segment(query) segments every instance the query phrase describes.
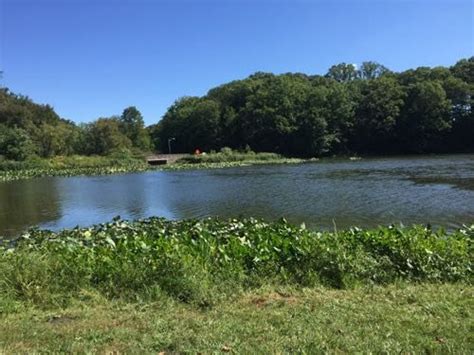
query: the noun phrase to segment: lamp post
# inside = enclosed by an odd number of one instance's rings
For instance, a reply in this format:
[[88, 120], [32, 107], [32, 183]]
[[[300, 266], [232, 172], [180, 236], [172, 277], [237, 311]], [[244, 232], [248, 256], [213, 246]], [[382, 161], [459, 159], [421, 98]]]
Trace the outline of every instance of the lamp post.
[[168, 142], [169, 154], [171, 154], [171, 142], [176, 140], [175, 139], [174, 137], [170, 137], [172, 138], [168, 138]]

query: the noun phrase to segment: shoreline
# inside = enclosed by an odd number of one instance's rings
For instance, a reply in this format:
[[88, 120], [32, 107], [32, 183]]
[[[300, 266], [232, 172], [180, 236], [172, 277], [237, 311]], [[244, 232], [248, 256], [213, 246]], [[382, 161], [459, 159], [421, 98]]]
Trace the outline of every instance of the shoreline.
[[[405, 158], [409, 159], [427, 157], [442, 157], [447, 155], [462, 156], [472, 156], [474, 159], [474, 153], [459, 153], [457, 154], [438, 154], [379, 156], [343, 156], [312, 158], [307, 159], [303, 158], [291, 158], [283, 157], [267, 160], [254, 159], [250, 158], [236, 161], [231, 160], [216, 162], [177, 162], [166, 165], [153, 166], [140, 159], [127, 160], [113, 159], [106, 157], [98, 157], [76, 156], [71, 157], [72, 162], [68, 162], [69, 157], [58, 157], [61, 163], [57, 164], [54, 158], [37, 162], [0, 162], [0, 183], [21, 180], [43, 177], [50, 177], [95, 176], [121, 174], [151, 171], [169, 171], [192, 170], [219, 169], [260, 165], [278, 165], [335, 162], [353, 162], [378, 159], [401, 159]], [[93, 163], [88, 165], [77, 164], [82, 159], [89, 160]], [[8, 165], [15, 167], [8, 169]], [[65, 164], [60, 160], [66, 160]]]
[[50, 177], [95, 176], [121, 174], [130, 173], [152, 171], [167, 171], [190, 170], [217, 169], [258, 165], [297, 164], [311, 162], [310, 160], [295, 158], [282, 158], [282, 159], [263, 161], [264, 160], [248, 160], [240, 161], [193, 163], [182, 163], [178, 162], [167, 165], [157, 166], [153, 166], [143, 162], [138, 162], [128, 165], [120, 165], [77, 167], [45, 168], [41, 167], [35, 168], [4, 170], [0, 170], [0, 183], [44, 177]]
[[[123, 220], [117, 217], [111, 221], [87, 227], [75, 227], [54, 232], [46, 229], [33, 228], [12, 239], [3, 239], [6, 244], [0, 245], [0, 254], [4, 257], [10, 254], [44, 252], [56, 254], [75, 252], [116, 252], [119, 258], [130, 247], [133, 253], [156, 257], [170, 246], [182, 248], [194, 258], [198, 257], [213, 267], [225, 267], [229, 261], [240, 260], [242, 253], [252, 258], [251, 267], [259, 267], [261, 261], [273, 260], [274, 264], [287, 267], [287, 261], [294, 260], [297, 264], [308, 262], [318, 271], [321, 265], [312, 263], [313, 253], [327, 257], [327, 262], [341, 263], [341, 271], [348, 272], [354, 267], [353, 262], [357, 263], [368, 257], [374, 262], [380, 258], [380, 270], [373, 264], [371, 274], [355, 269], [350, 273], [358, 277], [362, 283], [385, 283], [398, 280], [463, 281], [473, 280], [469, 266], [472, 251], [469, 247], [471, 239], [474, 235], [474, 224], [450, 231], [441, 228], [435, 229], [424, 225], [401, 226], [392, 225], [366, 229], [355, 227], [333, 231], [307, 229], [305, 225], [295, 225], [283, 219], [271, 222], [253, 218], [241, 218], [223, 219], [216, 217], [201, 219], [170, 220], [162, 217], [154, 217], [132, 220]], [[341, 278], [334, 284], [333, 275], [319, 276], [317, 283], [343, 287], [347, 286]], [[158, 249], [149, 255], [151, 245], [165, 249]], [[343, 259], [338, 259], [337, 252], [345, 255]], [[170, 257], [177, 249], [166, 254]], [[452, 265], [458, 265], [459, 269], [454, 270]], [[144, 247], [136, 249], [137, 244]], [[178, 251], [176, 256], [182, 256]]]

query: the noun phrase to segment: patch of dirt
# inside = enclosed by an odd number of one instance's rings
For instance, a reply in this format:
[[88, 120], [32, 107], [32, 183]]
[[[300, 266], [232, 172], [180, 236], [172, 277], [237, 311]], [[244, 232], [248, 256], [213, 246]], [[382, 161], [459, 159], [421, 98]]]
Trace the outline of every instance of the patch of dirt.
[[78, 318], [74, 316], [60, 315], [54, 315], [50, 317], [49, 317], [47, 321], [48, 323], [58, 325], [71, 323]]
[[278, 292], [272, 292], [272, 293], [265, 295], [257, 297], [252, 298], [249, 302], [259, 308], [261, 308], [275, 302], [283, 302], [289, 304], [296, 304], [298, 301], [296, 297], [286, 294]]

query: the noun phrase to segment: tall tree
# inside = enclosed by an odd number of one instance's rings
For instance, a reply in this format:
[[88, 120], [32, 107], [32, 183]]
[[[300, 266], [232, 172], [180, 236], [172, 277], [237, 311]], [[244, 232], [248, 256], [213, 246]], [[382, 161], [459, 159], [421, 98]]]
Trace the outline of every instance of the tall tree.
[[369, 80], [375, 79], [381, 76], [390, 72], [390, 70], [384, 66], [376, 62], [370, 61], [366, 61], [361, 64], [361, 65], [357, 72], [358, 73], [358, 77], [362, 79]]
[[18, 128], [11, 128], [4, 125], [0, 123], [0, 155], [8, 159], [22, 161], [35, 154], [35, 147], [28, 134], [24, 129]]
[[330, 67], [326, 75], [328, 77], [340, 82], [348, 82], [353, 80], [357, 78], [358, 76], [357, 68], [354, 64], [340, 63], [341, 64], [334, 65]]
[[143, 118], [139, 110], [134, 106], [130, 106], [124, 110], [120, 118], [120, 128], [123, 134], [127, 136], [131, 142], [133, 146], [141, 149], [146, 150], [150, 149], [151, 145], [150, 138], [146, 130]]
[[474, 82], [474, 56], [472, 56], [472, 57], [458, 61], [455, 65], [450, 68], [453, 74], [453, 75], [467, 83], [473, 86]]
[[398, 148], [394, 145], [395, 135], [395, 128], [400, 116], [401, 110], [404, 104], [405, 92], [396, 79], [389, 77], [381, 77], [362, 84], [360, 100], [356, 105], [356, 117], [352, 140], [354, 144], [353, 148], [357, 151], [367, 153], [377, 151], [381, 153], [391, 153], [396, 152]]
[[446, 93], [439, 81], [423, 81], [410, 85], [407, 89], [407, 94], [401, 118], [397, 128], [397, 137], [405, 152], [411, 152], [418, 153], [432, 151], [442, 151], [442, 147], [439, 146], [442, 135], [451, 128], [451, 121], [450, 117], [451, 103], [447, 98]]
[[86, 150], [88, 154], [106, 155], [118, 150], [131, 148], [132, 144], [129, 138], [122, 133], [120, 129], [120, 119], [116, 117], [110, 118], [100, 118], [94, 122], [86, 126], [86, 142], [87, 146]]

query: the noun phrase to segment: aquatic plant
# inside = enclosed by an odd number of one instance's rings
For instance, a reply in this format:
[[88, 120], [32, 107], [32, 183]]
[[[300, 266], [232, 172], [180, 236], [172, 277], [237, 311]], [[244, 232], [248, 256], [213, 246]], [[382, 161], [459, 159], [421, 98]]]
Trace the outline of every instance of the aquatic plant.
[[63, 157], [57, 157], [50, 159], [39, 159], [25, 162], [5, 161], [0, 163], [0, 182], [2, 182], [48, 176], [61, 176], [65, 177], [69, 176], [88, 175], [105, 175], [134, 172], [141, 172], [149, 170], [184, 170], [211, 169], [266, 164], [291, 164], [305, 162], [301, 159], [291, 158], [284, 158], [274, 154], [268, 155], [280, 157], [277, 159], [268, 159], [266, 152], [261, 154], [247, 155], [247, 159], [241, 160], [219, 161], [220, 158], [201, 161], [199, 157], [192, 161], [184, 160], [172, 164], [159, 166], [152, 166], [148, 164], [143, 160], [137, 159], [113, 159], [109, 157], [85, 157], [81, 156]]
[[40, 303], [53, 298], [65, 299], [81, 288], [95, 288], [109, 297], [151, 297], [158, 289], [181, 301], [203, 304], [212, 303], [214, 298], [269, 283], [302, 286], [322, 285], [337, 288], [352, 288], [358, 285], [383, 284], [401, 281], [416, 282], [472, 282], [472, 271], [474, 226], [449, 233], [420, 226], [405, 228], [392, 226], [369, 230], [355, 228], [334, 232], [317, 232], [282, 221], [270, 223], [251, 218], [226, 220], [213, 219], [172, 221], [156, 217], [130, 222], [118, 219], [88, 228], [77, 228], [56, 232], [34, 229], [24, 234], [15, 241], [5, 242], [0, 252], [0, 290], [9, 297], [24, 299]]
[[[181, 163], [200, 164], [205, 163], [218, 163], [241, 162], [247, 161], [256, 162], [260, 162], [279, 161], [289, 159], [275, 153], [266, 153], [264, 152], [256, 153], [250, 150], [245, 151], [241, 151], [233, 150], [227, 147], [223, 147], [219, 152], [213, 152], [196, 155], [190, 155], [182, 158], [178, 161]], [[294, 160], [300, 160], [299, 158]]]
[[64, 176], [62, 177], [85, 175], [106, 175], [131, 172], [137, 172], [149, 170], [150, 167], [140, 164], [131, 164], [124, 166], [93, 167], [73, 168], [63, 168], [59, 169], [53, 168], [39, 168], [19, 170], [4, 171], [0, 171], [0, 182], [2, 182], [32, 178], [50, 176]]
[[21, 162], [15, 161], [4, 161], [0, 162], [0, 182], [47, 176], [64, 176], [87, 175], [100, 175], [120, 173], [140, 171], [144, 171], [151, 168], [143, 159], [118, 157], [110, 156], [106, 157], [98, 156], [76, 156], [58, 156], [47, 159], [36, 158]]

